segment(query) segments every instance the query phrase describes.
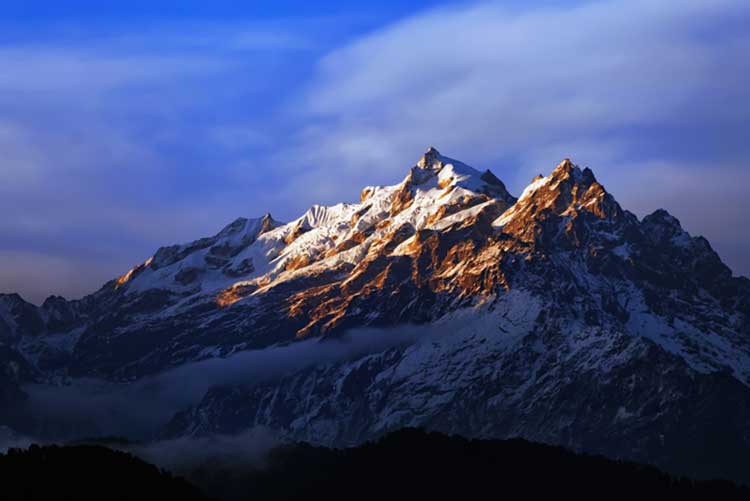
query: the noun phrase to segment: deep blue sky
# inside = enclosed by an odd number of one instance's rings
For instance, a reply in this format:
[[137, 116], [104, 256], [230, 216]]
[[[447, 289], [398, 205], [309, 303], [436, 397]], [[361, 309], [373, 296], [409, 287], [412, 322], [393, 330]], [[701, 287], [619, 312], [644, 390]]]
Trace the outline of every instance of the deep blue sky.
[[[4, 5], [2, 16], [7, 19], [26, 21], [33, 19], [45, 19], [56, 20], [63, 19], [86, 20], [93, 19], [115, 21], [145, 19], [221, 19], [248, 18], [259, 19], [268, 18], [317, 16], [352, 11], [353, 7], [351, 1], [322, 1], [318, 2], [282, 0], [277, 0], [270, 2], [253, 2], [231, 1], [179, 0], [154, 2], [147, 0], [132, 0], [125, 2], [93, 0], [86, 1], [76, 0], [68, 0], [64, 2], [25, 0]], [[428, 0], [418, 1], [390, 1], [374, 2], [369, 6], [356, 6], [358, 12], [399, 12], [410, 15], [416, 9], [437, 3]]]
[[312, 204], [356, 200], [362, 185], [396, 183], [429, 144], [480, 168], [492, 168], [517, 194], [535, 174], [548, 172], [563, 156], [590, 167], [623, 206], [642, 216], [662, 206], [674, 214], [691, 233], [705, 235], [737, 274], [750, 274], [749, 198], [745, 194], [750, 178], [749, 90], [750, 4], [743, 0], [607, 0], [595, 2], [382, 2], [31, 1], [2, 3], [0, 26], [0, 291], [18, 291], [37, 303], [51, 292], [77, 298], [151, 255], [157, 247], [212, 234], [236, 217], [271, 213], [278, 219], [291, 220]]

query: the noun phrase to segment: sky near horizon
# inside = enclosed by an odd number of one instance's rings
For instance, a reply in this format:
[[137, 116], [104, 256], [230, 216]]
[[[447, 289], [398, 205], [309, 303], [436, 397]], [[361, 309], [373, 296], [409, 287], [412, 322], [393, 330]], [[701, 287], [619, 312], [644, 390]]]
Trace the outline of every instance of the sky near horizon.
[[588, 167], [623, 206], [641, 217], [661, 207], [669, 210], [692, 235], [705, 235], [735, 274], [750, 275], [750, 169], [746, 163], [750, 155], [750, 4], [745, 0], [611, 0], [580, 2], [301, 1], [245, 2], [185, 0], [178, 2], [25, 1], [3, 3], [0, 13], [0, 251], [0, 292], [17, 292], [36, 303], [53, 293], [78, 298], [150, 256], [158, 247], [211, 235], [239, 216], [256, 217], [270, 211], [277, 220], [292, 220], [313, 204], [357, 200], [363, 185], [397, 184], [429, 145], [480, 169], [491, 168], [517, 196], [537, 173], [547, 174], [563, 157]]

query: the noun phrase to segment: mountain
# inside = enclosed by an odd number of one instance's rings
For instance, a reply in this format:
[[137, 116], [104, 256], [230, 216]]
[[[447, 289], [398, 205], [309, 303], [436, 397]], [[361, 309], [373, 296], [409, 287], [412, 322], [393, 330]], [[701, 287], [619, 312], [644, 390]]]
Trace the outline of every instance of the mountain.
[[267, 215], [257, 219], [238, 219], [215, 236], [157, 250], [154, 256], [80, 301], [51, 298], [38, 308], [13, 295], [0, 296], [0, 339], [28, 365], [14, 382], [93, 377], [120, 382], [133, 381], [193, 362], [318, 339], [324, 342], [363, 327], [383, 329], [383, 337], [420, 329], [428, 332], [417, 340], [289, 372], [277, 379], [220, 385], [209, 390], [198, 404], [177, 414], [161, 432], [165, 438], [235, 432], [255, 426], [270, 426], [289, 439], [328, 445], [352, 445], [409, 425], [473, 437], [519, 437], [615, 457], [650, 462], [681, 473], [750, 480], [743, 466], [750, 450], [750, 279], [734, 277], [705, 239], [689, 235], [675, 218], [662, 209], [640, 220], [617, 203], [590, 171], [564, 159], [549, 175], [537, 177], [516, 200], [494, 174], [477, 170], [430, 149], [397, 185], [363, 188], [359, 203], [313, 208], [286, 225]]
[[[314, 206], [298, 219], [287, 224], [278, 223], [268, 214], [258, 219], [237, 219], [216, 235], [186, 244], [160, 248], [151, 258], [79, 301], [67, 302], [58, 297], [49, 297], [39, 309], [15, 295], [0, 296], [0, 335], [17, 344], [42, 371], [56, 371], [73, 376], [96, 376], [114, 380], [130, 380], [190, 361], [341, 330], [352, 325], [374, 324], [385, 325], [436, 318], [434, 298], [423, 305], [416, 296], [406, 301], [414, 304], [398, 315], [391, 305], [383, 305], [382, 318], [369, 317], [350, 303], [359, 288], [363, 296], [354, 303], [370, 301], [372, 278], [390, 275], [395, 278], [408, 261], [407, 246], [400, 243], [452, 225], [462, 226], [496, 217], [516, 201], [491, 171], [481, 172], [430, 150], [397, 186], [364, 188], [360, 204], [340, 204], [330, 207]], [[342, 315], [312, 307], [335, 296], [341, 299], [335, 307]], [[422, 278], [409, 289], [420, 296], [435, 295], [422, 289]]]

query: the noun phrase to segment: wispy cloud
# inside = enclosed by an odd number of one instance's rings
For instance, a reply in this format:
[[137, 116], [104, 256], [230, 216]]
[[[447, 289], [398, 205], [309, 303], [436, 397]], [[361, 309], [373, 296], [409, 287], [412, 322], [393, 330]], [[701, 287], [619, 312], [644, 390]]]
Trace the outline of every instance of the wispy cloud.
[[426, 143], [435, 142], [476, 155], [493, 155], [499, 148], [510, 152], [533, 151], [553, 143], [582, 138], [593, 140], [633, 127], [674, 126], [702, 118], [713, 122], [740, 122], [749, 92], [740, 77], [749, 73], [750, 65], [743, 56], [750, 43], [750, 36], [735, 19], [750, 15], [745, 2], [681, 2], [609, 1], [586, 4], [572, 9], [558, 7], [512, 11], [493, 3], [457, 10], [440, 10], [404, 21], [330, 54], [321, 62], [320, 75], [306, 103], [310, 114], [330, 121], [335, 130], [320, 132], [345, 146], [348, 138], [373, 137], [384, 147], [420, 148]]
[[[736, 190], [737, 175], [748, 155], [746, 117], [750, 110], [750, 88], [744, 83], [750, 72], [750, 34], [745, 28], [750, 16], [750, 5], [739, 0], [662, 2], [610, 0], [566, 6], [507, 8], [493, 1], [454, 9], [441, 9], [407, 19], [328, 54], [320, 63], [318, 75], [302, 104], [311, 125], [299, 135], [302, 150], [314, 152], [307, 160], [320, 168], [303, 170], [298, 182], [309, 190], [316, 185], [321, 194], [336, 190], [326, 180], [334, 176], [342, 187], [391, 180], [403, 176], [405, 159], [414, 158], [428, 145], [434, 144], [447, 153], [483, 167], [494, 167], [517, 192], [537, 173], [549, 171], [560, 158], [569, 157], [592, 168], [630, 208], [642, 215], [663, 205], [680, 216], [689, 230], [704, 232], [720, 246], [727, 237], [726, 222], [738, 220], [748, 210], [744, 195]], [[721, 211], [707, 209], [699, 215], [688, 207], [714, 202], [699, 194], [709, 188], [723, 198]], [[732, 259], [736, 271], [750, 273], [750, 262]], [[749, 235], [743, 244], [750, 253]]]
[[[37, 40], [0, 43], [0, 178], [0, 212], [8, 216], [0, 219], [1, 251], [7, 259], [0, 267], [0, 292], [17, 290], [36, 302], [52, 292], [75, 296], [95, 290], [105, 279], [118, 274], [162, 245], [210, 234], [235, 217], [262, 212], [267, 208], [247, 203], [247, 193], [255, 189], [250, 183], [241, 199], [232, 172], [246, 158], [256, 156], [261, 148], [268, 148], [269, 129], [261, 116], [281, 87], [279, 83], [300, 53], [322, 51], [312, 29], [326, 20], [264, 23], [195, 23], [80, 35], [78, 31], [58, 28]], [[51, 270], [53, 262], [62, 265], [47, 281], [38, 276], [31, 261], [38, 260], [36, 269]]]

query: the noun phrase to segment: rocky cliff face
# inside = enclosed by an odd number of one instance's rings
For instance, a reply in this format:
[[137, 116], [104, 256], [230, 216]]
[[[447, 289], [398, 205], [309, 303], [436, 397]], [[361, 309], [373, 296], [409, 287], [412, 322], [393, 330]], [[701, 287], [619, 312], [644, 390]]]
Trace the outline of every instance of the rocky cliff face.
[[[334, 337], [353, 328], [429, 325], [432, 333], [414, 343], [298, 371], [271, 382], [218, 387], [208, 392], [200, 404], [175, 416], [165, 432], [169, 436], [237, 432], [255, 425], [269, 426], [292, 438], [331, 445], [352, 444], [403, 426], [421, 426], [470, 436], [497, 437], [518, 436], [616, 456], [651, 461], [693, 472], [701, 462], [715, 468], [702, 474], [740, 475], [730, 459], [750, 452], [750, 280], [734, 277], [704, 238], [690, 236], [673, 217], [661, 209], [641, 220], [621, 207], [589, 171], [564, 160], [548, 176], [535, 179], [516, 200], [493, 173], [479, 171], [430, 149], [397, 186], [364, 188], [359, 203], [312, 208], [297, 220], [282, 225], [267, 215], [255, 220], [239, 219], [211, 238], [160, 249], [153, 257], [79, 302], [52, 298], [37, 308], [12, 295], [0, 298], [0, 336], [30, 363], [29, 377], [94, 376], [120, 381], [136, 379], [193, 361], [308, 339]], [[724, 450], [722, 465], [704, 459]]]

